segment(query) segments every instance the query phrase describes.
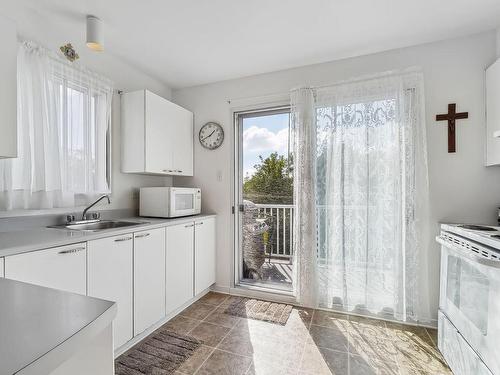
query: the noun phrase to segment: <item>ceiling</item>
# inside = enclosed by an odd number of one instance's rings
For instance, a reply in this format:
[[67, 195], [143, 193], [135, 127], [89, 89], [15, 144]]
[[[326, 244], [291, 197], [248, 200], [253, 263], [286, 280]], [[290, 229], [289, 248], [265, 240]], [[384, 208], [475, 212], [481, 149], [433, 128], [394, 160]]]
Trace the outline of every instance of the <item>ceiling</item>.
[[123, 60], [173, 88], [180, 88], [328, 61], [470, 34], [495, 28], [500, 25], [500, 0], [247, 0], [0, 0], [0, 12], [16, 20], [21, 35], [53, 47], [68, 42], [83, 46], [86, 14], [96, 15], [103, 20], [105, 29], [105, 52]]

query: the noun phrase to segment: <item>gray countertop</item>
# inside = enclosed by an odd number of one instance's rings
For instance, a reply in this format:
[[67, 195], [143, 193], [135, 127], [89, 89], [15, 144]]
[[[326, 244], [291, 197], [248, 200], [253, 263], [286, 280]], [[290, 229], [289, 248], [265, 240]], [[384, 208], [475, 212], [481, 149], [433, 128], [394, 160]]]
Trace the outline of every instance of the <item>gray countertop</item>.
[[[82, 336], [94, 334], [95, 329], [109, 325], [116, 315], [116, 304], [112, 302], [6, 279], [0, 278], [0, 375], [12, 374], [32, 366], [43, 366], [44, 358], [50, 358], [54, 362], [54, 353], [68, 353], [72, 350], [62, 350], [63, 345], [67, 349], [78, 339], [81, 343]], [[56, 358], [55, 362], [62, 362], [68, 358]]]
[[131, 221], [139, 221], [143, 223], [139, 225], [113, 229], [109, 229], [93, 232], [41, 227], [14, 231], [0, 232], [0, 257], [53, 247], [67, 245], [101, 238], [144, 230], [168, 226], [215, 216], [214, 214], [203, 214], [187, 217], [167, 219], [148, 218], [140, 217], [120, 218], [120, 220]]

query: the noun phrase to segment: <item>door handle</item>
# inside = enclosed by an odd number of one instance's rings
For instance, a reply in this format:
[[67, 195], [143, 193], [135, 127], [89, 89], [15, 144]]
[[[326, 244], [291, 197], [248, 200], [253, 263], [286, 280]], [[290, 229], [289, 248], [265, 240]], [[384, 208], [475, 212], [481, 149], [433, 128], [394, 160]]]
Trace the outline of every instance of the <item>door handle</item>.
[[77, 248], [64, 250], [59, 251], [58, 254], [66, 254], [75, 253], [80, 251], [85, 250], [85, 247], [81, 247]]
[[147, 237], [151, 234], [149, 233], [145, 233], [143, 234], [135, 235], [135, 238], [142, 238]]
[[119, 238], [114, 240], [115, 242], [119, 242], [131, 240], [133, 238], [131, 237], [122, 237], [124, 238]]

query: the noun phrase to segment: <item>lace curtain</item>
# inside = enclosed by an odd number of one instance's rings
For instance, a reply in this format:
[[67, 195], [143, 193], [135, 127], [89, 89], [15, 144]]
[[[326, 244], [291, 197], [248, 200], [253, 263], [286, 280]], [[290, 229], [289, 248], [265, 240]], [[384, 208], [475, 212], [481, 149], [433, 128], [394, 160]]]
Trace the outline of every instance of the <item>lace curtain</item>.
[[[292, 93], [292, 107], [294, 111], [304, 111], [303, 106], [310, 107], [311, 118], [310, 125], [296, 116], [295, 128], [311, 126], [315, 128], [316, 138], [314, 145], [301, 141], [299, 131], [295, 149], [295, 155], [307, 153], [315, 156], [315, 163], [308, 166], [316, 170], [316, 179], [304, 179], [311, 185], [315, 185], [314, 200], [309, 196], [311, 189], [303, 191], [297, 189], [296, 201], [299, 206], [306, 195], [316, 203], [298, 210], [302, 217], [296, 220], [315, 222], [316, 229], [315, 246], [310, 241], [308, 249], [298, 238], [296, 248], [298, 268], [304, 268], [304, 264], [313, 263], [316, 267], [316, 287], [307, 289], [313, 297], [306, 295], [305, 290], [299, 294], [302, 301], [317, 301], [318, 306], [401, 320], [418, 320], [418, 271], [427, 206], [428, 193], [422, 77], [420, 73], [408, 73], [391, 75], [316, 89], [313, 103], [301, 100], [297, 93]], [[298, 164], [296, 174], [304, 173], [302, 166]], [[295, 232], [300, 238], [303, 233]]]
[[17, 209], [38, 209], [74, 206], [97, 194], [109, 191], [109, 129], [111, 112], [112, 82], [74, 63], [70, 63], [49, 51], [30, 42], [24, 42], [19, 47], [18, 60], [18, 159], [0, 160], [0, 209], [8, 210]]

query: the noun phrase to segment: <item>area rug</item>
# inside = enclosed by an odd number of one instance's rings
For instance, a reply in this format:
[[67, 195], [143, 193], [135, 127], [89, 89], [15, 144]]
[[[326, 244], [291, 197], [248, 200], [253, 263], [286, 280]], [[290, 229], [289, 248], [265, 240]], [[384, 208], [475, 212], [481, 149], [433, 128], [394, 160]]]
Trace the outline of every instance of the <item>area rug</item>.
[[254, 299], [247, 299], [243, 299], [235, 300], [228, 305], [224, 312], [225, 314], [268, 322], [276, 324], [285, 325], [287, 322], [293, 308], [291, 305], [270, 302]]
[[196, 351], [201, 344], [201, 342], [192, 337], [165, 330], [160, 330], [152, 334], [120, 356], [115, 361], [115, 375], [167, 375], [174, 374], [177, 369]]

